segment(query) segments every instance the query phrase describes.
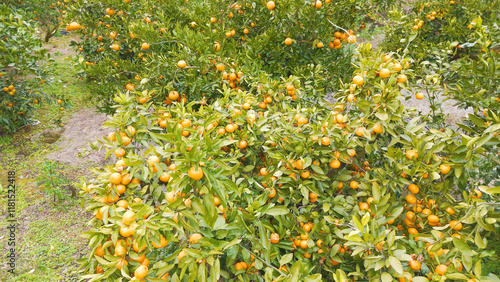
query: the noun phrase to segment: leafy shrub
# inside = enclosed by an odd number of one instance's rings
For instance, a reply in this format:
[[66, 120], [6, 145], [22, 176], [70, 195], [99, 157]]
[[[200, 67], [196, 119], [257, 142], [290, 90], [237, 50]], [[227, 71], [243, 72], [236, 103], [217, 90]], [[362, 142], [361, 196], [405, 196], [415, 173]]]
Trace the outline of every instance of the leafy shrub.
[[390, 21], [386, 28], [386, 37], [382, 46], [387, 50], [395, 51], [399, 49], [404, 49], [408, 44], [408, 50], [411, 57], [417, 60], [427, 59], [431, 59], [435, 51], [443, 50], [447, 50], [448, 55], [453, 59], [467, 54], [468, 49], [460, 49], [460, 43], [464, 43], [476, 37], [476, 27], [481, 25], [477, 18], [482, 18], [482, 22], [492, 26], [498, 22], [499, 0], [491, 1], [475, 0], [473, 1], [416, 1], [410, 4], [409, 12], [399, 9], [395, 9], [389, 13]]
[[[244, 88], [263, 73], [271, 75], [275, 79], [294, 75], [302, 79], [307, 78], [325, 92], [335, 89], [352, 69], [350, 63], [352, 50], [349, 46], [355, 39], [330, 23], [343, 27], [358, 26], [363, 13], [369, 8], [367, 2], [351, 1], [326, 1], [316, 7], [309, 2], [297, 1], [277, 1], [273, 9], [269, 9], [266, 2], [238, 1], [230, 5], [224, 5], [216, 1], [130, 1], [109, 0], [105, 1], [78, 1], [72, 8], [72, 20], [83, 26], [83, 41], [74, 44], [82, 54], [80, 65], [84, 74], [102, 85], [101, 101], [104, 111], [111, 112], [112, 98], [118, 88], [123, 89], [128, 83], [130, 88], [143, 84], [143, 88], [155, 92], [154, 103], [161, 104], [164, 100], [169, 104], [168, 93], [175, 90], [189, 101], [204, 99], [208, 101], [219, 96], [222, 84], [229, 84], [233, 89]], [[181, 69], [176, 65], [180, 61], [185, 61], [187, 67]]]
[[481, 26], [481, 19], [479, 17], [475, 27], [478, 38], [461, 44], [462, 48], [470, 50], [471, 55], [456, 60], [451, 63], [451, 69], [448, 74], [447, 81], [450, 81], [449, 86], [449, 94], [453, 99], [457, 101], [459, 106], [465, 108], [472, 107], [476, 114], [483, 111], [492, 110], [496, 111], [500, 109], [500, 29], [497, 25], [489, 27]]
[[42, 73], [38, 67], [38, 63], [45, 55], [46, 51], [42, 48], [40, 40], [35, 36], [32, 22], [25, 20], [20, 14], [13, 14], [11, 10], [4, 5], [0, 5], [0, 113], [0, 131], [14, 131], [19, 127], [28, 123], [36, 104], [40, 104], [45, 96], [41, 91], [40, 86], [43, 82]]
[[13, 7], [18, 11], [22, 13], [25, 18], [31, 19], [37, 23], [37, 28], [42, 34], [44, 42], [48, 42], [57, 32], [63, 20], [67, 13], [67, 10], [72, 1], [67, 0], [63, 1], [45, 0], [32, 0], [28, 1], [14, 0], [4, 0], [5, 3]]
[[41, 164], [41, 168], [42, 170], [40, 176], [37, 180], [37, 185], [43, 185], [47, 195], [53, 195], [53, 203], [61, 202], [59, 201], [66, 200], [70, 199], [68, 192], [65, 188], [71, 187], [71, 181], [68, 179], [60, 172], [62, 168], [58, 163], [51, 161], [47, 161]]
[[152, 279], [179, 281], [217, 281], [221, 278], [227, 281], [345, 281], [349, 279], [387, 281], [465, 280], [469, 279], [493, 280], [482, 273], [480, 266], [486, 243], [483, 237], [496, 231], [498, 212], [493, 203], [499, 188], [471, 185], [468, 181], [482, 152], [498, 146], [499, 121], [495, 118], [494, 126], [470, 136], [447, 130], [428, 129], [419, 116], [412, 115], [401, 103], [401, 89], [407, 86], [406, 75], [411, 75], [408, 60], [394, 55], [373, 52], [369, 44], [359, 48], [354, 74], [336, 95], [338, 102], [331, 108], [323, 101], [304, 106], [301, 99], [292, 99], [293, 91], [300, 92], [304, 87], [296, 79], [279, 82], [270, 79], [247, 91], [237, 91], [225, 86], [223, 96], [206, 105], [199, 101], [185, 103], [173, 102], [169, 108], [139, 101], [129, 92], [115, 96], [116, 113], [106, 124], [112, 131], [99, 143], [118, 158], [115, 164], [96, 171], [96, 177], [82, 184], [82, 193], [91, 196], [86, 208], [97, 215], [89, 223], [94, 227], [86, 234], [92, 252], [81, 261], [85, 279], [113, 281], [122, 278], [134, 280]]

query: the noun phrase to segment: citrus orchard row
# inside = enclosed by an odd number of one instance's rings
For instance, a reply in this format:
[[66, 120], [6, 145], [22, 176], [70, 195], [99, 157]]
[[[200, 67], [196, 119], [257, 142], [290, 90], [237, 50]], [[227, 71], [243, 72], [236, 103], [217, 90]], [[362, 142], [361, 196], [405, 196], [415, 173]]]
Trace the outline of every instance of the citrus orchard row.
[[91, 230], [86, 233], [92, 252], [81, 262], [87, 278], [94, 280], [114, 280], [122, 277], [133, 280], [268, 281], [329, 281], [364, 280], [401, 281], [488, 280], [479, 267], [486, 243], [483, 236], [496, 231], [495, 218], [499, 215], [493, 202], [498, 189], [471, 183], [469, 177], [479, 155], [499, 144], [497, 117], [493, 126], [471, 137], [448, 129], [441, 131], [430, 129], [400, 103], [401, 90], [408, 85], [406, 78], [412, 74], [408, 61], [396, 55], [373, 52], [369, 44], [359, 47], [354, 75], [337, 94], [338, 102], [330, 106], [321, 100], [315, 104], [308, 104], [301, 98], [293, 99], [289, 92], [299, 92], [303, 85], [297, 80], [274, 81], [269, 79], [246, 90], [225, 87], [222, 96], [211, 103], [204, 101], [173, 101], [168, 107], [137, 101], [136, 95], [146, 95], [148, 91], [128, 91], [115, 97], [116, 113], [106, 124], [112, 132], [100, 141], [116, 164], [95, 171], [96, 177], [82, 184], [82, 193], [92, 196], [87, 208], [95, 213]]
[[[230, 4], [214, 1], [181, 1], [157, 2], [153, 1], [131, 2], [111, 1], [79, 1], [70, 7], [76, 29], [68, 25], [68, 30], [81, 30], [84, 40], [74, 46], [82, 53], [81, 66], [85, 76], [102, 84], [103, 110], [111, 111], [112, 98], [117, 88], [123, 90], [129, 85], [155, 91], [154, 104], [163, 104], [169, 92], [174, 90], [187, 97], [188, 101], [204, 98], [208, 101], [220, 95], [218, 89], [226, 83], [234, 89], [251, 83], [264, 73], [276, 78], [293, 74], [312, 83], [323, 92], [336, 88], [341, 77], [346, 78], [344, 69], [349, 71], [352, 45], [356, 40], [355, 31], [336, 28], [327, 20], [332, 20], [338, 25], [350, 27], [358, 26], [364, 12], [369, 9], [369, 0], [360, 3], [340, 1], [317, 1], [313, 4], [293, 1], [265, 2], [240, 1]], [[176, 65], [183, 60], [186, 65], [180, 68]], [[244, 77], [230, 77], [237, 73], [243, 73]]]

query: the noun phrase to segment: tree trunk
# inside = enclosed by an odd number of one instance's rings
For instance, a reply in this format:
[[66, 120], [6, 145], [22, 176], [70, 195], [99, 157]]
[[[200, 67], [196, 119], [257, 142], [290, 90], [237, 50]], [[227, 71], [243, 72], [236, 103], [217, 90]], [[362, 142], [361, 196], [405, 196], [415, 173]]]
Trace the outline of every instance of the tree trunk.
[[55, 34], [56, 33], [59, 26], [57, 23], [56, 25], [55, 25], [51, 28], [49, 27], [44, 39], [45, 44], [46, 43], [49, 42], [50, 38], [52, 38]]

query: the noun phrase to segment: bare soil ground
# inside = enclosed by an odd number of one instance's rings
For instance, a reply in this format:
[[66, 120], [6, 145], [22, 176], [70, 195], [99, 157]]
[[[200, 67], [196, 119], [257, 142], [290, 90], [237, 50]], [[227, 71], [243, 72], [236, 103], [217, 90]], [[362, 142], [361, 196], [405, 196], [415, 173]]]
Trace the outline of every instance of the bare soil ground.
[[[63, 58], [68, 57], [72, 55], [74, 55], [74, 50], [69, 46], [67, 45], [72, 41], [79, 41], [78, 35], [70, 33], [69, 35], [65, 35], [60, 37], [53, 37], [49, 42], [45, 44], [45, 48], [46, 48], [48, 52], [52, 57], [56, 56], [63, 57]], [[55, 55], [57, 51], [59, 54]]]
[[[65, 124], [65, 130], [62, 134], [61, 137], [54, 145], [61, 149], [59, 149], [49, 154], [47, 158], [57, 161], [79, 167], [89, 167], [96, 164], [100, 165], [104, 164], [105, 151], [87, 150], [89, 142], [93, 142], [105, 135], [107, 132], [101, 127], [107, 119], [106, 115], [94, 112], [96, 111], [88, 108], [84, 108], [73, 114], [72, 118]], [[84, 156], [81, 158], [78, 156], [80, 155]]]
[[[461, 109], [455, 106], [456, 101], [451, 99], [449, 100], [444, 100], [447, 98], [442, 94], [438, 96], [441, 102], [442, 100], [442, 104], [441, 108], [444, 114], [448, 115], [446, 121], [449, 124], [455, 124], [466, 118], [469, 113], [473, 113], [472, 108], [466, 109]], [[414, 95], [407, 90], [403, 90], [402, 93], [405, 96], [411, 96], [410, 100], [402, 100], [404, 107], [413, 107], [424, 114], [428, 114], [431, 110], [429, 100], [425, 98], [421, 100], [416, 99]], [[427, 93], [424, 91], [421, 92], [427, 97]]]
[[376, 34], [372, 34], [367, 37], [369, 38], [361, 38], [357, 41], [360, 43], [363, 43], [370, 42], [372, 46], [373, 49], [375, 49], [384, 41], [385, 37], [386, 36], [382, 33], [378, 33]]

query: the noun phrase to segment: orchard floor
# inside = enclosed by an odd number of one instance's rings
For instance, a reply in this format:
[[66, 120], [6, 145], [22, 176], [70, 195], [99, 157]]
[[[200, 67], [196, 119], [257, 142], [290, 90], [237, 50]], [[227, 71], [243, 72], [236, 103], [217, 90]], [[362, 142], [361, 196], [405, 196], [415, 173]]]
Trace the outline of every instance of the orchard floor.
[[[55, 105], [45, 105], [38, 110], [34, 119], [40, 121], [39, 125], [23, 128], [15, 134], [0, 136], [0, 183], [3, 187], [2, 194], [7, 192], [7, 171], [15, 170], [17, 187], [16, 200], [16, 216], [18, 223], [16, 238], [16, 250], [17, 254], [15, 275], [6, 272], [9, 268], [6, 261], [8, 232], [6, 220], [0, 221], [0, 281], [78, 281], [78, 260], [87, 253], [86, 242], [80, 235], [86, 230], [86, 222], [93, 216], [81, 208], [79, 196], [72, 197], [70, 192], [77, 192], [76, 184], [89, 175], [89, 168], [95, 165], [101, 165], [104, 158], [104, 153], [89, 152], [82, 148], [105, 134], [101, 128], [107, 116], [95, 112], [91, 100], [91, 86], [79, 79], [73, 66], [74, 62], [71, 57], [76, 56], [69, 45], [74, 38], [70, 36], [59, 36], [51, 39], [46, 46], [52, 58], [49, 62], [52, 77], [44, 87], [44, 91], [56, 97], [64, 95], [72, 106], [70, 110], [61, 111]], [[59, 132], [53, 121], [60, 118], [65, 125], [65, 129], [55, 143], [46, 143], [44, 132]], [[51, 188], [47, 181], [50, 173], [66, 185]], [[7, 198], [3, 196], [0, 200], [0, 217], [7, 218]], [[61, 199], [50, 193], [57, 192]]]
[[[89, 167], [103, 165], [104, 152], [92, 152], [85, 148], [88, 142], [93, 142], [107, 133], [101, 128], [107, 117], [96, 112], [92, 99], [92, 86], [77, 77], [77, 72], [73, 67], [75, 54], [69, 44], [74, 39], [70, 36], [59, 36], [52, 39], [46, 46], [54, 60], [49, 60], [54, 78], [45, 87], [45, 91], [55, 96], [66, 95], [72, 106], [71, 110], [61, 112], [57, 107], [46, 105], [38, 110], [34, 119], [41, 121], [38, 125], [24, 128], [12, 135], [0, 136], [0, 183], [3, 187], [2, 194], [6, 193], [7, 183], [7, 172], [12, 170], [16, 171], [16, 182], [18, 186], [16, 197], [16, 215], [19, 225], [16, 235], [17, 242], [16, 276], [5, 272], [8, 268], [6, 260], [8, 232], [5, 220], [0, 221], [0, 281], [75, 281], [79, 278], [77, 261], [88, 252], [85, 239], [80, 236], [87, 229], [86, 222], [93, 216], [82, 209], [80, 197], [71, 197], [71, 190], [78, 191], [76, 185], [89, 176]], [[60, 118], [65, 125], [64, 131], [55, 143], [46, 143], [43, 137], [45, 132], [58, 128], [52, 121]], [[448, 101], [444, 112], [450, 114], [449, 123], [457, 123], [469, 112], [458, 110]], [[53, 174], [65, 183], [69, 184], [54, 188], [47, 187], [48, 174]], [[404, 103], [425, 112], [428, 107], [427, 103], [413, 98]], [[6, 218], [7, 200], [4, 196], [0, 200], [0, 217]], [[486, 262], [485, 270], [489, 268], [494, 272], [500, 268], [496, 260]], [[54, 201], [54, 190], [60, 195], [62, 199]], [[366, 38], [365, 41], [380, 40], [375, 38]]]

